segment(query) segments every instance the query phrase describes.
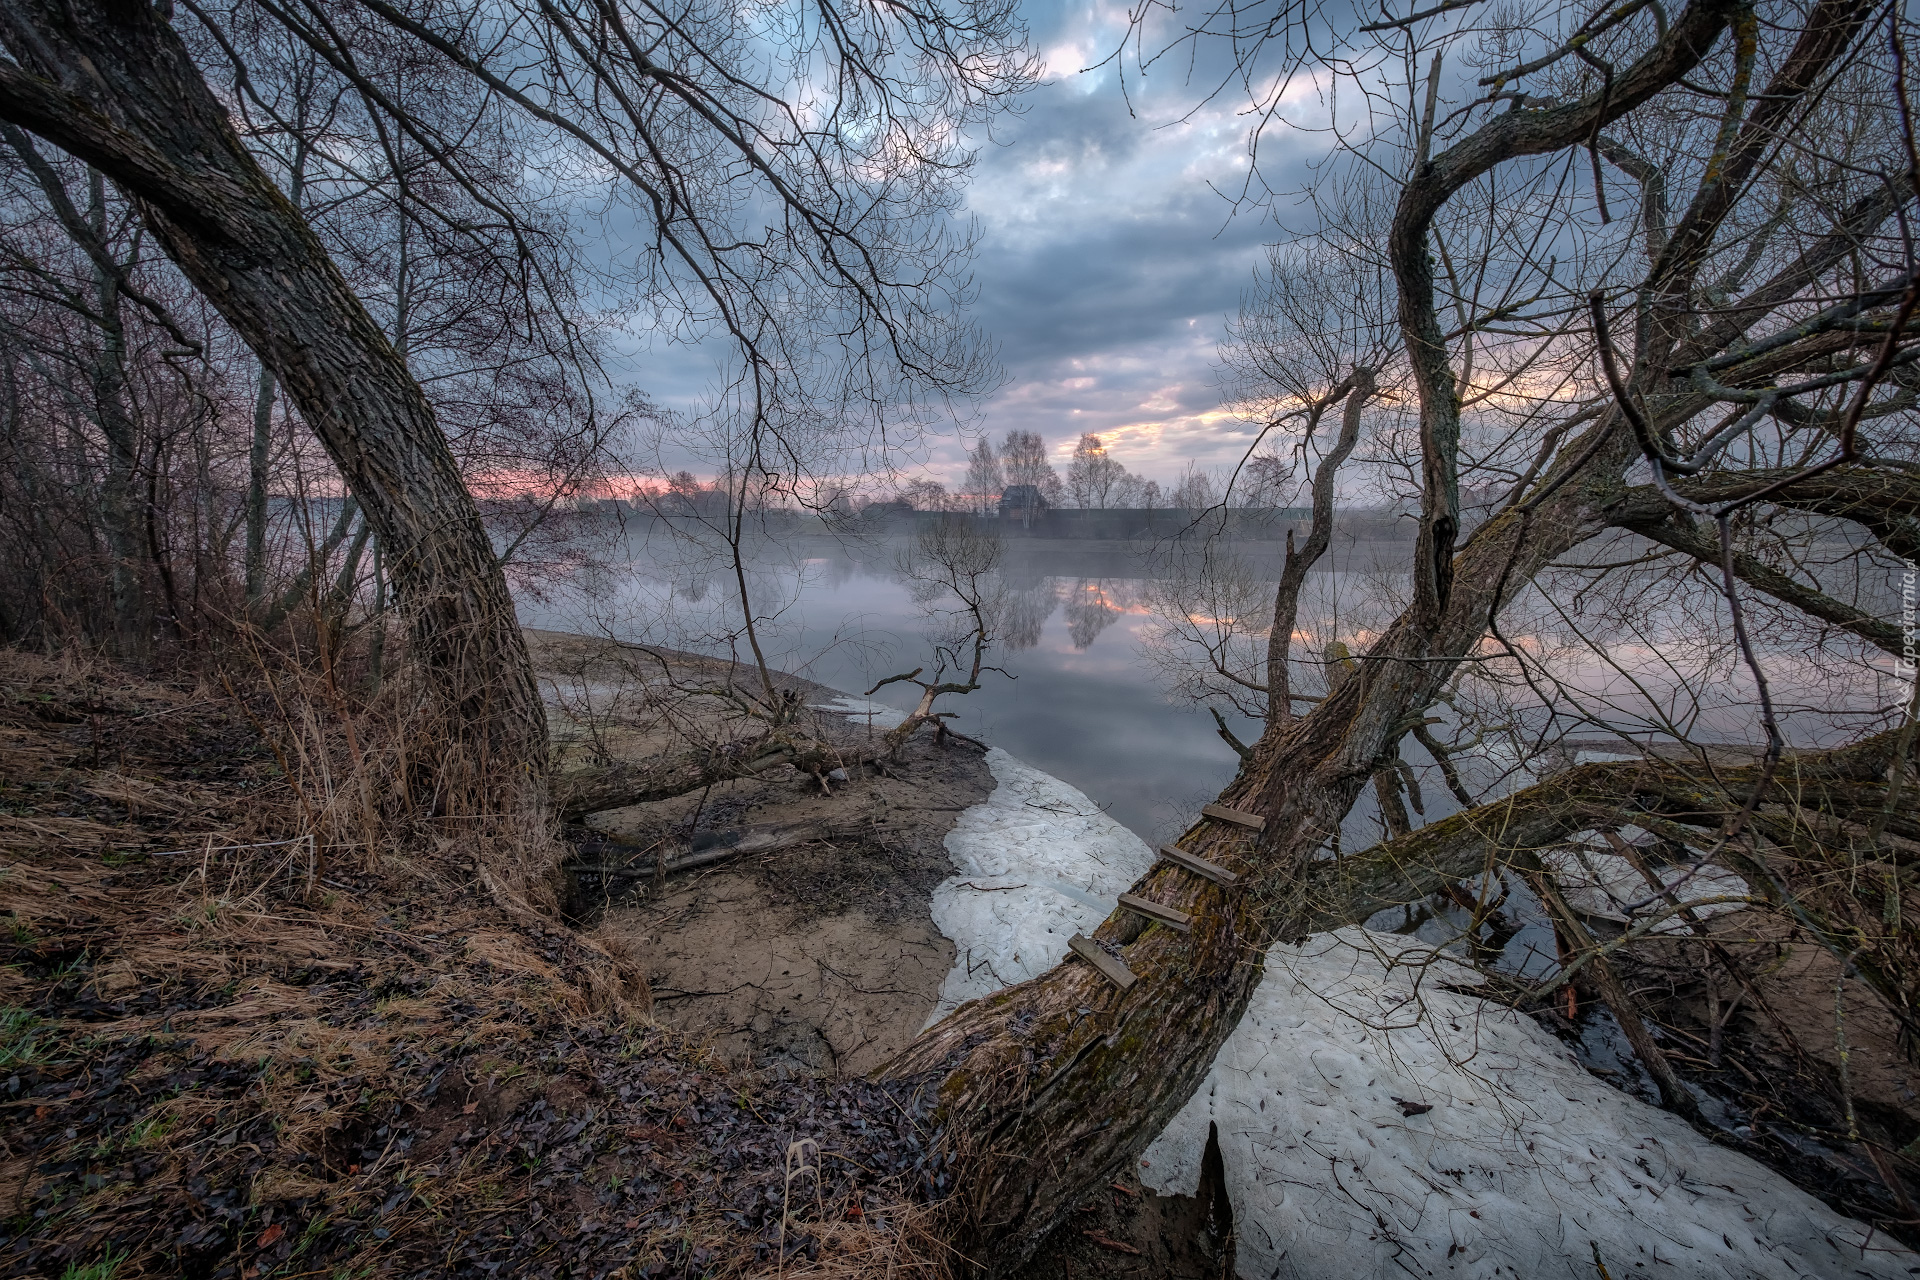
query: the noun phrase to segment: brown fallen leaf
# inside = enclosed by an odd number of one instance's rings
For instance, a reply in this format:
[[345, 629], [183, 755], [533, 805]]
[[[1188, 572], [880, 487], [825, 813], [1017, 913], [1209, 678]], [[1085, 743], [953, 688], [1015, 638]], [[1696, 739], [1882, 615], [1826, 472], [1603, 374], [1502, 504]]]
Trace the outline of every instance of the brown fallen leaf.
[[1097, 1230], [1085, 1230], [1082, 1234], [1101, 1247], [1130, 1255], [1138, 1256], [1142, 1255], [1142, 1250], [1132, 1245], [1114, 1239]]
[[267, 1227], [258, 1237], [257, 1246], [262, 1248], [270, 1246], [284, 1235], [284, 1227], [278, 1222]]

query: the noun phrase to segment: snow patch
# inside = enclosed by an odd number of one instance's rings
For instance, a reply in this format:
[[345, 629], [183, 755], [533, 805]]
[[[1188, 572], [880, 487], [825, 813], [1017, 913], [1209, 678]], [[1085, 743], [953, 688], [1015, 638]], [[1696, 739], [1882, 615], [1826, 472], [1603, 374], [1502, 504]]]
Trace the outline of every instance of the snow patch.
[[1574, 752], [1574, 762], [1575, 766], [1591, 763], [1610, 763], [1634, 761], [1645, 759], [1644, 755], [1637, 753], [1582, 749]]
[[1597, 1257], [1611, 1275], [1767, 1280], [1805, 1277], [1908, 1276], [1920, 1271], [1920, 1257], [1832, 1210], [1749, 1158], [1712, 1144], [1679, 1119], [1595, 1080], [1552, 1035], [1524, 1016], [1456, 989], [1475, 976], [1407, 938], [1351, 928], [1270, 949], [1263, 982], [1200, 1089], [1141, 1158], [1141, 1179], [1160, 1192], [1195, 1193], [1210, 1125], [1217, 1126], [1236, 1226], [1240, 1274], [1274, 1280], [1329, 1276], [1594, 1277]]
[[1113, 910], [1116, 898], [1150, 868], [1156, 856], [1144, 841], [1099, 809], [1082, 792], [994, 747], [985, 758], [997, 785], [986, 801], [963, 812], [944, 841], [957, 872], [933, 890], [931, 908], [936, 927], [956, 945], [956, 965], [945, 981], [928, 1026], [940, 1020], [960, 1004], [1039, 975], [1059, 963], [1074, 932], [1090, 932]]
[[[1249, 1008], [1194, 1096], [1142, 1156], [1141, 1179], [1159, 1192], [1195, 1193], [1210, 1126], [1217, 1124], [1236, 1223], [1240, 1275], [1269, 1280], [1404, 1276], [1594, 1278], [1594, 1248], [1611, 1275], [1746, 1280], [1920, 1276], [1920, 1257], [1832, 1210], [1756, 1162], [1712, 1143], [1675, 1117], [1597, 1080], [1533, 1020], [1471, 994], [1482, 978], [1414, 938], [1350, 928], [1273, 948]], [[933, 918], [958, 951], [930, 1024], [963, 1002], [1039, 975], [1063, 958], [1071, 934], [1091, 931], [1155, 858], [1151, 849], [1073, 788], [995, 748], [986, 758], [998, 785], [987, 801], [964, 812], [945, 842], [958, 871], [933, 892]], [[1700, 894], [1697, 876], [1681, 892]]]
[[[1549, 849], [1541, 854], [1542, 861], [1554, 874], [1570, 907], [1579, 912], [1621, 923], [1629, 923], [1667, 912], [1670, 904], [1654, 892], [1630, 860], [1618, 854], [1601, 852], [1576, 844]], [[1739, 910], [1750, 900], [1750, 886], [1738, 875], [1709, 863], [1688, 863], [1655, 867], [1653, 871], [1680, 902], [1692, 904], [1695, 915], [1706, 917]], [[1687, 933], [1691, 927], [1677, 915], [1669, 915], [1652, 926], [1653, 933]]]

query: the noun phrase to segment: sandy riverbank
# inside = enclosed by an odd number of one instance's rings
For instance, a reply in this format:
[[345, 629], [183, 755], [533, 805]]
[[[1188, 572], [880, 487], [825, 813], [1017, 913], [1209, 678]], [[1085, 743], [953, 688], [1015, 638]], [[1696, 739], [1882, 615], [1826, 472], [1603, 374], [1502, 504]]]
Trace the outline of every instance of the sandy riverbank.
[[[609, 843], [596, 847], [592, 865], [635, 864], [697, 852], [738, 833], [820, 827], [821, 838], [665, 879], [578, 876], [576, 911], [647, 970], [657, 1018], [702, 1039], [730, 1062], [836, 1076], [862, 1075], [910, 1040], [923, 1026], [953, 965], [954, 949], [932, 922], [931, 891], [953, 871], [943, 841], [961, 813], [985, 800], [995, 785], [978, 748], [950, 739], [940, 746], [925, 732], [880, 767], [822, 780], [789, 768], [693, 794], [592, 815], [589, 829]], [[817, 683], [782, 674], [778, 684], [800, 701], [809, 731], [849, 749], [871, 745], [893, 720], [845, 710], [870, 706]], [[568, 691], [612, 680], [623, 656], [588, 638], [532, 633], [543, 678], [556, 705], [568, 702]], [[740, 670], [692, 655], [662, 651], [681, 680], [742, 678]], [[644, 749], [660, 731], [642, 715], [623, 715], [615, 705], [604, 730], [627, 735], [620, 745]]]

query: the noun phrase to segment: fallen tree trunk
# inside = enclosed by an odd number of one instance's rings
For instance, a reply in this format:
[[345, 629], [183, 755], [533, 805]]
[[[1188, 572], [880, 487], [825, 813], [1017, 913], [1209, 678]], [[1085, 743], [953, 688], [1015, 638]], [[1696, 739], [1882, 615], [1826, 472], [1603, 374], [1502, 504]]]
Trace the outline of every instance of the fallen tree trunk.
[[560, 817], [573, 822], [591, 813], [674, 798], [719, 783], [757, 777], [787, 764], [819, 778], [836, 769], [851, 769], [871, 763], [882, 755], [882, 750], [839, 748], [820, 740], [779, 735], [713, 748], [694, 749], [650, 759], [579, 768], [558, 774], [552, 781], [553, 808]]
[[[1238, 873], [1241, 881], [1227, 889], [1163, 861], [1132, 888], [1134, 894], [1190, 913], [1191, 932], [1183, 935], [1119, 911], [1093, 935], [1119, 952], [1137, 980], [1121, 993], [1085, 962], [1072, 958], [1044, 976], [961, 1007], [882, 1070], [897, 1079], [937, 1073], [945, 1122], [962, 1135], [961, 1151], [973, 1173], [962, 1185], [974, 1218], [971, 1246], [993, 1271], [1018, 1261], [1020, 1232], [1065, 1211], [1144, 1147], [1199, 1084], [1217, 1041], [1234, 1027], [1262, 973], [1261, 960], [1271, 942], [1363, 921], [1383, 908], [1411, 902], [1506, 862], [1537, 868], [1533, 855], [1583, 829], [1627, 823], [1663, 826], [1701, 845], [1746, 799], [1759, 767], [1711, 770], [1652, 760], [1581, 765], [1506, 798], [1466, 811], [1342, 860], [1317, 860], [1291, 874], [1267, 849], [1302, 849], [1312, 837], [1309, 818], [1328, 793], [1325, 771], [1287, 786], [1250, 769], [1222, 799], [1248, 809], [1259, 781], [1296, 800], [1278, 814], [1292, 822], [1271, 844], [1226, 821], [1203, 820], [1181, 842], [1182, 847]], [[1840, 751], [1788, 757], [1767, 790], [1780, 806], [1820, 804], [1857, 821], [1883, 802], [1898, 735], [1889, 733]], [[1828, 920], [1817, 937], [1858, 966], [1861, 976], [1904, 1024], [1914, 1025], [1904, 970], [1882, 963], [1843, 922]], [[1781, 876], [1736, 853], [1726, 860], [1779, 908], [1790, 910]], [[1795, 820], [1763, 810], [1760, 823], [1783, 834]], [[1343, 792], [1356, 795], [1365, 778], [1349, 774]], [[1276, 811], [1269, 808], [1264, 838], [1274, 832]]]
[[[1503, 798], [1446, 817], [1347, 857], [1316, 862], [1303, 872], [1297, 887], [1299, 929], [1318, 933], [1362, 921], [1383, 910], [1419, 901], [1508, 861], [1532, 870], [1531, 853], [1560, 843], [1581, 830], [1669, 821], [1690, 829], [1698, 841], [1743, 804], [1760, 771], [1754, 766], [1695, 768], [1684, 762], [1650, 759], [1577, 765]], [[1811, 813], [1853, 822], [1878, 814], [1887, 794], [1885, 780], [1898, 748], [1898, 733], [1888, 732], [1833, 751], [1788, 755], [1768, 790], [1774, 805], [1763, 805], [1752, 822], [1772, 843], [1790, 847], [1794, 830], [1806, 831]], [[1920, 820], [1902, 813], [1888, 825], [1896, 841], [1920, 836]]]
[[[1179, 841], [1181, 848], [1237, 873], [1226, 887], [1162, 860], [1130, 892], [1188, 915], [1186, 934], [1118, 912], [1093, 934], [1136, 978], [1123, 991], [1077, 957], [1028, 982], [970, 1003], [930, 1029], [880, 1072], [899, 1081], [936, 1079], [947, 1142], [965, 1164], [966, 1252], [991, 1274], [1014, 1268], [1099, 1183], [1133, 1160], [1190, 1097], [1247, 1007], [1273, 942], [1304, 936], [1319, 914], [1302, 899], [1322, 851], [1359, 794], [1490, 631], [1507, 603], [1550, 562], [1604, 529], [1636, 447], [1612, 408], [1563, 450], [1531, 500], [1488, 519], [1457, 551], [1460, 403], [1438, 314], [1428, 235], [1434, 215], [1462, 186], [1504, 161], [1577, 144], [1689, 72], [1713, 48], [1737, 9], [1721, 0], [1694, 0], [1636, 61], [1610, 77], [1606, 89], [1575, 101], [1504, 114], [1417, 168], [1403, 187], [1388, 245], [1400, 297], [1400, 323], [1420, 397], [1423, 504], [1410, 608], [1359, 657], [1359, 669], [1304, 718], [1286, 724], [1273, 717], [1220, 803], [1265, 819], [1257, 837], [1230, 821], [1203, 819]], [[1772, 121], [1848, 46], [1869, 11], [1855, 0], [1822, 0], [1755, 113]], [[1697, 263], [1693, 246], [1710, 243], [1730, 206], [1713, 190], [1691, 206], [1671, 240], [1688, 251], [1658, 258], [1645, 296], [1687, 295]], [[1819, 243], [1760, 287], [1759, 295], [1792, 297], [1823, 268]], [[1686, 324], [1660, 313], [1645, 336], [1641, 359], [1658, 360], [1686, 336]], [[1760, 153], [1764, 128], [1742, 131], [1724, 169], [1740, 178]], [[1680, 395], [1661, 405], [1666, 430], [1705, 408]]]
[[788, 746], [758, 742], [745, 751], [692, 750], [646, 760], [575, 769], [556, 775], [552, 783], [554, 809], [561, 818], [572, 822], [591, 813], [673, 798], [715, 783], [753, 777], [793, 761], [795, 752]]
[[757, 825], [723, 833], [716, 839], [686, 853], [650, 864], [642, 862], [616, 866], [600, 865], [576, 865], [571, 868], [576, 873], [601, 876], [608, 879], [638, 879], [675, 874], [717, 864], [745, 855], [774, 852], [854, 832], [858, 827], [831, 824], [823, 820], [794, 823]]
[[[1771, 504], [1851, 521], [1870, 531], [1891, 552], [1909, 561], [1920, 559], [1920, 476], [1897, 468], [1851, 465], [1833, 468], [1812, 476], [1777, 470], [1757, 470], [1731, 475], [1711, 475], [1683, 480], [1675, 487], [1683, 496], [1710, 505], [1728, 502], [1779, 485], [1766, 499]], [[1636, 507], [1658, 495], [1635, 489]]]
[[561, 819], [574, 822], [591, 813], [674, 798], [719, 783], [757, 777], [785, 765], [821, 779], [836, 769], [853, 770], [893, 756], [922, 728], [933, 725], [940, 741], [950, 737], [980, 749], [982, 744], [946, 728], [940, 715], [925, 713], [924, 707], [870, 745], [846, 747], [785, 730], [743, 742], [693, 749], [638, 761], [623, 761], [571, 769], [552, 777], [553, 810]]

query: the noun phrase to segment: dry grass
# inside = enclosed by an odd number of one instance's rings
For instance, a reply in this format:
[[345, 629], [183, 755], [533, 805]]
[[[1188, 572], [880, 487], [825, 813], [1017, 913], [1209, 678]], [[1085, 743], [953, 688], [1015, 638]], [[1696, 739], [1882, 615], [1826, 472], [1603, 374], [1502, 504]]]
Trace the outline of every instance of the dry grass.
[[[145, 1276], [575, 1274], [861, 1276], [946, 1274], [925, 1179], [912, 1171], [921, 1138], [902, 1099], [730, 1071], [647, 1021], [645, 990], [629, 964], [558, 924], [476, 870], [480, 841], [510, 838], [397, 819], [402, 751], [385, 736], [404, 724], [404, 697], [331, 713], [309, 673], [272, 672], [273, 682], [168, 689], [77, 659], [0, 652], [0, 1082], [0, 1274], [55, 1276], [114, 1257], [116, 1280]], [[779, 1250], [781, 1152], [799, 1134], [843, 1154], [787, 1216], [787, 1256]]]

